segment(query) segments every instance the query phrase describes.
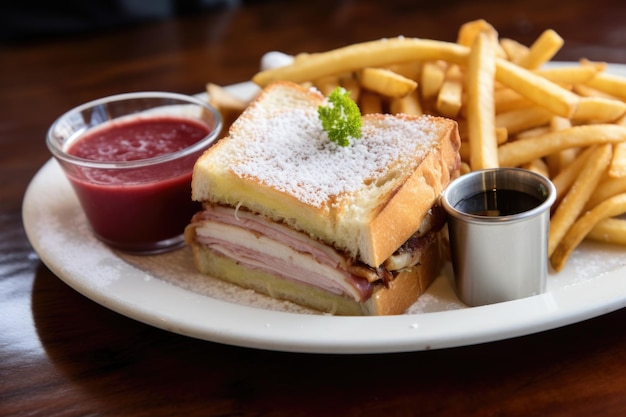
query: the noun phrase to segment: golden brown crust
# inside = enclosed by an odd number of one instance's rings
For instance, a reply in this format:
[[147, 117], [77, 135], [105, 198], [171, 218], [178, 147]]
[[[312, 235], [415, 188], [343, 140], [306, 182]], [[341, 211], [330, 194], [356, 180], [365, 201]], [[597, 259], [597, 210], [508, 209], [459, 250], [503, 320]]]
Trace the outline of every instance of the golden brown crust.
[[432, 243], [425, 248], [419, 265], [401, 271], [389, 285], [388, 288], [382, 287], [375, 292], [367, 303], [367, 307], [372, 315], [395, 315], [400, 314], [407, 310], [410, 306], [416, 302], [420, 295], [426, 291], [428, 287], [440, 273], [443, 266], [443, 260], [440, 248], [441, 248], [439, 240], [435, 239]]
[[397, 188], [394, 195], [388, 199], [380, 210], [370, 221], [370, 241], [371, 253], [363, 258], [370, 260], [370, 265], [380, 265], [417, 230], [428, 212], [437, 201], [440, 195], [452, 179], [459, 175], [460, 159], [458, 151], [460, 147], [460, 137], [455, 123], [446, 123], [447, 119], [435, 119], [433, 123], [445, 123], [447, 130], [436, 149], [429, 153], [419, 166], [404, 183]]

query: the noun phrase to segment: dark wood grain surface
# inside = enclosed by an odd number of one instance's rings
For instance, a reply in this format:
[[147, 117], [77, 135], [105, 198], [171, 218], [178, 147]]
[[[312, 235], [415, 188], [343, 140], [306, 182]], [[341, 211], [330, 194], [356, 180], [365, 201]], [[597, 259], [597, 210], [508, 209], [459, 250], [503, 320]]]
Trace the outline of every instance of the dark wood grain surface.
[[22, 198], [30, 179], [50, 156], [43, 142], [47, 128], [58, 115], [76, 105], [98, 97], [127, 91], [158, 90], [193, 93], [202, 91], [207, 81], [228, 84], [247, 80], [256, 72], [262, 53], [272, 49], [291, 53], [320, 51], [358, 41], [401, 35], [454, 40], [460, 23], [481, 17], [492, 23], [501, 35], [529, 44], [546, 28], [553, 28], [567, 40], [557, 58], [563, 60], [589, 59], [626, 63], [626, 2], [614, 0], [524, 1], [313, 1], [303, 2], [259, 1], [178, 18], [86, 33], [17, 41], [0, 46], [0, 415], [23, 416], [366, 416], [417, 415], [440, 416], [622, 416], [626, 415], [626, 308], [577, 324], [524, 337], [467, 347], [410, 353], [370, 355], [317, 355], [274, 352], [226, 346], [169, 333], [121, 316], [93, 302], [68, 287], [43, 265], [25, 237], [21, 215]]

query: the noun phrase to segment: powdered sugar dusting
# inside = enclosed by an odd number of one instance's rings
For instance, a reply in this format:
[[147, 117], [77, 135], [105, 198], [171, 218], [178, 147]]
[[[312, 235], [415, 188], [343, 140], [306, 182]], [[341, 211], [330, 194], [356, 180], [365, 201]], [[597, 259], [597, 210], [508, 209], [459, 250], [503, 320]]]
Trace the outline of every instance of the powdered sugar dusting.
[[427, 118], [409, 121], [394, 116], [386, 115], [374, 122], [364, 123], [362, 131], [364, 137], [353, 141], [349, 147], [342, 147], [330, 142], [319, 120], [315, 109], [292, 109], [288, 111], [278, 111], [263, 119], [259, 119], [254, 126], [247, 126], [245, 134], [256, 139], [238, 141], [236, 136], [231, 138], [232, 145], [236, 147], [232, 170], [237, 176], [254, 178], [267, 186], [289, 194], [310, 205], [320, 207], [330, 201], [340, 199], [344, 195], [357, 191], [383, 175], [389, 165], [397, 161], [403, 164], [413, 161], [417, 164], [431, 147], [435, 145], [440, 134], [436, 125]]

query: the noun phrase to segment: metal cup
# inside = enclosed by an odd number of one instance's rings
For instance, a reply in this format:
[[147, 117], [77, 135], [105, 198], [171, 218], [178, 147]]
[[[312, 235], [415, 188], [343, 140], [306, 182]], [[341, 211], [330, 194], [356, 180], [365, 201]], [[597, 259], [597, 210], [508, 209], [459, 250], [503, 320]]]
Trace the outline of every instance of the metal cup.
[[[556, 197], [555, 187], [550, 180], [535, 172], [516, 168], [495, 168], [468, 173], [454, 180], [443, 193], [442, 204], [448, 215], [448, 223], [451, 255], [457, 294], [462, 301], [471, 306], [477, 306], [513, 300], [539, 294], [545, 291], [548, 268], [548, 239], [550, 208]], [[512, 194], [518, 197], [524, 192], [522, 200], [510, 198]], [[491, 207], [486, 207], [487, 203], [491, 203]]]

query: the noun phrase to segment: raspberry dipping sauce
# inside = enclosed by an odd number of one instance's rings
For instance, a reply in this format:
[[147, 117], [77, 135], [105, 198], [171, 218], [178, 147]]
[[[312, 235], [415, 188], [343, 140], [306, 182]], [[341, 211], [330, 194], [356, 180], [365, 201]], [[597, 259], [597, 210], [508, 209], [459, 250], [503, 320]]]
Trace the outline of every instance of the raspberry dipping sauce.
[[101, 99], [82, 105], [60, 117], [51, 127], [47, 139], [48, 146], [63, 168], [75, 191], [92, 228], [97, 237], [114, 248], [133, 253], [156, 253], [182, 246], [184, 229], [191, 217], [200, 208], [191, 199], [191, 174], [195, 161], [218, 137], [221, 127], [220, 114], [207, 104], [192, 97], [169, 93], [131, 93]]

